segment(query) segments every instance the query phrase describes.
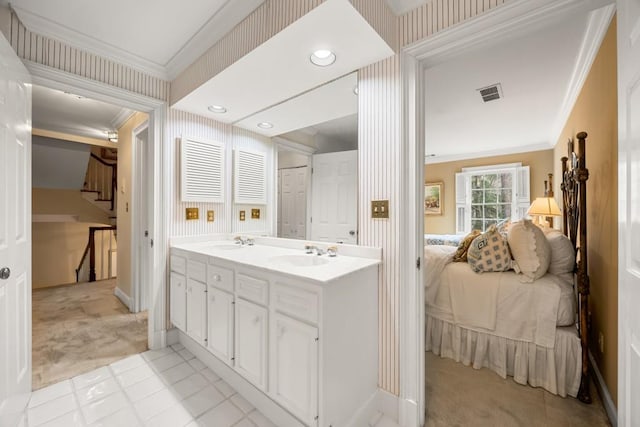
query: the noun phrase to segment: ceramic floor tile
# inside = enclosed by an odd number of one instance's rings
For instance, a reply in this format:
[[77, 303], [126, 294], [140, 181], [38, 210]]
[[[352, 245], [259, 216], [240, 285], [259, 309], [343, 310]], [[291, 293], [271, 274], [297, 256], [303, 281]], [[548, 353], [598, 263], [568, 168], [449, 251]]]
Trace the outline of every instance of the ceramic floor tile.
[[116, 377], [121, 386], [125, 388], [152, 376], [155, 374], [151, 368], [145, 364], [124, 372], [120, 374]]
[[103, 418], [90, 426], [91, 427], [137, 427], [141, 425], [139, 420], [134, 411], [132, 407], [128, 406], [114, 413]]
[[181, 405], [188, 410], [191, 415], [196, 418], [215, 406], [219, 404], [225, 400], [225, 398], [216, 388], [210, 385], [184, 400]]
[[158, 372], [162, 372], [170, 368], [179, 364], [184, 363], [184, 359], [176, 353], [172, 353], [165, 356], [149, 361], [149, 366], [154, 367], [152, 368]]
[[172, 406], [178, 403], [179, 398], [177, 398], [169, 389], [164, 389], [145, 398], [133, 404], [136, 412], [142, 420], [147, 420], [160, 413]]
[[193, 358], [188, 361], [188, 362], [196, 371], [200, 371], [206, 368], [206, 365], [198, 359], [197, 358]]
[[174, 353], [174, 350], [170, 347], [165, 347], [165, 348], [153, 350], [149, 350], [141, 354], [142, 357], [147, 361], [151, 361], [165, 356]]
[[215, 381], [214, 385], [224, 396], [228, 398], [229, 397], [236, 393], [236, 391], [228, 384], [223, 380], [220, 380], [216, 382]]
[[221, 378], [208, 368], [206, 368], [199, 372], [209, 381], [209, 382], [214, 383], [221, 379]]
[[92, 385], [80, 390], [76, 390], [75, 394], [76, 394], [78, 402], [82, 406], [91, 402], [99, 400], [107, 396], [120, 390], [118, 383], [114, 378], [108, 378], [100, 382]]
[[84, 422], [81, 414], [79, 410], [77, 410], [66, 414], [40, 425], [40, 427], [84, 427]]
[[170, 346], [173, 350], [177, 352], [185, 348], [183, 344], [179, 343], [177, 343]]
[[170, 389], [178, 396], [183, 399], [199, 391], [210, 384], [205, 377], [198, 373], [192, 375], [170, 386]]
[[226, 401], [212, 409], [206, 413], [197, 420], [200, 425], [208, 427], [230, 427], [232, 426], [243, 418], [243, 413], [230, 402]]
[[117, 412], [129, 405], [128, 401], [123, 392], [117, 392], [97, 401], [90, 403], [87, 405], [82, 407], [82, 411], [85, 419], [88, 424], [92, 424], [101, 419]]
[[238, 407], [243, 413], [247, 414], [253, 411], [254, 409], [253, 405], [250, 403], [243, 397], [239, 394], [234, 394], [234, 395], [230, 397], [230, 399], [234, 405]]
[[182, 427], [191, 422], [193, 418], [185, 408], [178, 404], [173, 406], [153, 417], [145, 423], [146, 426], [151, 427]]
[[195, 357], [190, 351], [185, 348], [183, 349], [178, 351], [178, 353], [183, 359], [187, 360], [187, 361], [195, 358]]
[[247, 417], [258, 427], [277, 427], [270, 420], [261, 413], [257, 410], [252, 412]]
[[184, 362], [163, 371], [158, 375], [168, 384], [172, 384], [184, 379], [192, 375], [196, 372], [193, 367], [186, 362]]
[[144, 364], [146, 364], [146, 360], [137, 353], [136, 355], [130, 356], [124, 359], [118, 361], [111, 364], [110, 367], [114, 374], [117, 375], [122, 373], [128, 370], [135, 368]]
[[107, 366], [102, 368], [96, 369], [81, 375], [77, 376], [72, 379], [73, 384], [76, 390], [82, 389], [87, 387], [91, 385], [102, 381], [112, 377], [112, 375]]
[[47, 387], [43, 388], [32, 393], [29, 403], [29, 408], [31, 408], [42, 404], [59, 397], [72, 393], [72, 388], [70, 380], [66, 380]]
[[132, 402], [136, 402], [167, 387], [161, 379], [154, 375], [130, 386], [125, 388], [124, 391], [127, 396]]
[[243, 418], [242, 420], [235, 424], [234, 425], [233, 427], [256, 427], [256, 426], [251, 420], [247, 418]]
[[67, 394], [44, 403], [28, 410], [28, 419], [30, 427], [37, 426], [58, 418], [63, 415], [78, 409], [78, 406], [74, 394]]

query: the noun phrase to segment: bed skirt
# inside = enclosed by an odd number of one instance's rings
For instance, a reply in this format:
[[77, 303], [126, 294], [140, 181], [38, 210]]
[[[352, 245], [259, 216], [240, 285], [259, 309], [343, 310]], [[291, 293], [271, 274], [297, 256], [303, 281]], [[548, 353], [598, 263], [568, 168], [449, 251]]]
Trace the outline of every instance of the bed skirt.
[[581, 344], [575, 326], [561, 327], [557, 328], [554, 348], [542, 347], [532, 343], [508, 339], [464, 328], [426, 314], [426, 351], [431, 351], [438, 356], [449, 358], [477, 369], [485, 367], [495, 372], [503, 378], [510, 375], [517, 383], [540, 387], [550, 392], [564, 397], [577, 395], [581, 378]]

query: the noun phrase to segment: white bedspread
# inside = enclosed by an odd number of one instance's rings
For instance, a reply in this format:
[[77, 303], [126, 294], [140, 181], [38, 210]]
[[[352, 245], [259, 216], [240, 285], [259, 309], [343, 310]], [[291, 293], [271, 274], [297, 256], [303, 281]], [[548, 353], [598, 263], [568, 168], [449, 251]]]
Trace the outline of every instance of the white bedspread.
[[[567, 312], [566, 307], [559, 311], [561, 293], [570, 297], [562, 299], [571, 304], [571, 284], [565, 283], [558, 277], [548, 274], [533, 283], [521, 283], [514, 271], [476, 274], [467, 263], [450, 263], [455, 248], [443, 246], [425, 246], [425, 296], [429, 315], [470, 329], [489, 333], [506, 338], [533, 343], [551, 349], [554, 345], [559, 313]], [[574, 309], [568, 308], [569, 313], [575, 313]]]

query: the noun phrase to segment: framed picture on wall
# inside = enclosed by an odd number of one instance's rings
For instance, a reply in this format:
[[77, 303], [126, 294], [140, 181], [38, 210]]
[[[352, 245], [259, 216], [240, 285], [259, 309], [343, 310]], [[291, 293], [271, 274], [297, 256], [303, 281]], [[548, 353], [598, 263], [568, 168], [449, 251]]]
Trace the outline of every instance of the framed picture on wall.
[[425, 215], [443, 215], [443, 182], [438, 182], [436, 183], [425, 183], [424, 190], [424, 201]]

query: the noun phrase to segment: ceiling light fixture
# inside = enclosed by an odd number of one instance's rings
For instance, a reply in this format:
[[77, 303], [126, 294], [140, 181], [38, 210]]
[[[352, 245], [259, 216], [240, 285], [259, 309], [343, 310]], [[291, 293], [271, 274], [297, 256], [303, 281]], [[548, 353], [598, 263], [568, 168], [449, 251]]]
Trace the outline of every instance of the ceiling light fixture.
[[118, 133], [115, 131], [108, 131], [107, 134], [107, 138], [110, 142], [117, 143], [118, 141]]
[[273, 124], [269, 122], [261, 122], [257, 124], [258, 127], [262, 129], [269, 129], [273, 128]]
[[219, 113], [219, 114], [228, 112], [226, 111], [228, 110], [224, 107], [219, 105], [210, 105], [209, 107], [208, 105], [208, 110], [213, 113]]
[[310, 57], [310, 61], [315, 65], [322, 67], [328, 66], [333, 64], [336, 60], [336, 55], [332, 51], [324, 49], [320, 49], [313, 52]]

